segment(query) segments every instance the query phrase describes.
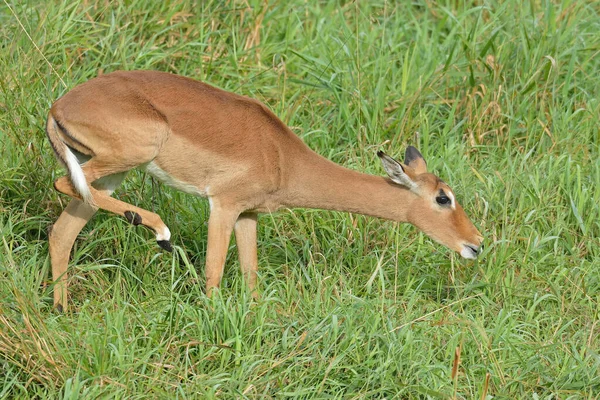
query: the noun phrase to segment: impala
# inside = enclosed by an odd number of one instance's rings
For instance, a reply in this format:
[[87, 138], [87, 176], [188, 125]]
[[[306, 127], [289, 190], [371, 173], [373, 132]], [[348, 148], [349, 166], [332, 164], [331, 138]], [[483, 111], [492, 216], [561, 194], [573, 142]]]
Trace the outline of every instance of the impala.
[[66, 167], [68, 175], [55, 180], [54, 188], [73, 198], [51, 229], [49, 242], [54, 288], [54, 304], [60, 311], [67, 307], [67, 268], [71, 249], [78, 234], [99, 208], [121, 215], [135, 225], [143, 225], [154, 231], [159, 247], [171, 251], [170, 231], [157, 214], [110, 197], [130, 169], [140, 167], [167, 184], [188, 193], [208, 198], [210, 205], [206, 262], [206, 289], [208, 296], [221, 282], [231, 232], [235, 233], [241, 268], [249, 289], [254, 290], [257, 277], [257, 214], [276, 211], [281, 208], [304, 207], [352, 212], [413, 224], [438, 242], [470, 259], [477, 258], [482, 238], [461, 207], [449, 186], [427, 170], [426, 162], [415, 147], [407, 147], [404, 165], [382, 152], [377, 152], [389, 177], [374, 176], [344, 168], [313, 152], [280, 120], [264, 105], [258, 101], [222, 90], [189, 78], [153, 71], [122, 71], [100, 76], [76, 87], [54, 103], [50, 110], [46, 128], [48, 138], [57, 157]]

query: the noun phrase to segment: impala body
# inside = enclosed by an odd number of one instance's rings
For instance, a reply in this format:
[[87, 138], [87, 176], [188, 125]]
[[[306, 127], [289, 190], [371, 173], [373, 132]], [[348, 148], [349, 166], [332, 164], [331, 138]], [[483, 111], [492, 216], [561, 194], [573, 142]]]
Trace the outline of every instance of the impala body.
[[159, 245], [170, 251], [170, 232], [159, 215], [110, 197], [129, 170], [140, 166], [160, 180], [182, 191], [208, 198], [210, 203], [206, 265], [207, 294], [220, 284], [231, 234], [235, 232], [241, 267], [250, 288], [255, 289], [257, 262], [256, 235], [257, 213], [275, 211], [282, 207], [305, 207], [353, 212], [413, 224], [435, 240], [469, 258], [476, 258], [482, 238], [457, 202], [451, 189], [435, 175], [428, 173], [425, 161], [417, 149], [408, 147], [403, 165], [382, 152], [378, 154], [389, 177], [373, 176], [344, 168], [320, 156], [309, 148], [263, 104], [255, 100], [218, 89], [195, 80], [171, 74], [151, 71], [129, 71], [102, 75], [76, 87], [53, 104], [47, 122], [48, 138], [58, 158], [66, 167], [68, 174], [55, 182], [55, 188], [73, 198], [54, 225], [49, 240], [53, 277], [55, 281], [54, 302], [61, 309], [67, 305], [67, 265], [75, 237], [99, 208], [124, 216], [132, 223], [145, 225], [154, 231]]

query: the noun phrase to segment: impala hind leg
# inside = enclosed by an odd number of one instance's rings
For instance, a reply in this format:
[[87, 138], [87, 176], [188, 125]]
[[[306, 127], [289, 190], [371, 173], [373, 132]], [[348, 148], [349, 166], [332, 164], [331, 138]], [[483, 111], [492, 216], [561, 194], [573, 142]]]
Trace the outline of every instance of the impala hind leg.
[[86, 224], [95, 214], [97, 209], [85, 203], [78, 199], [72, 199], [71, 201], [51, 228], [49, 235], [49, 249], [51, 260], [52, 272], [52, 276], [54, 283], [53, 295], [54, 299], [54, 306], [61, 312], [67, 310], [67, 269], [71, 250], [77, 236]]
[[[97, 208], [85, 203], [78, 199], [72, 199], [68, 205], [51, 228], [49, 234], [49, 247], [54, 285], [53, 293], [54, 301], [54, 306], [61, 312], [67, 310], [68, 292], [67, 271], [70, 254], [74, 243], [78, 235], [89, 220], [93, 217], [97, 210]], [[123, 180], [125, 173], [108, 176], [94, 183], [94, 187], [103, 193], [109, 196], [120, 183]]]
[[243, 276], [254, 298], [258, 297], [256, 289], [258, 264], [257, 253], [257, 214], [253, 213], [243, 213], [238, 218], [235, 224], [234, 229], [239, 256], [240, 265]]
[[[170, 232], [168, 228], [157, 214], [113, 198], [109, 195], [92, 187], [90, 189], [92, 196], [94, 205], [99, 208], [125, 217], [129, 222], [135, 225], [143, 225], [153, 230], [156, 234], [156, 239], [159, 246], [168, 251], [172, 251], [172, 247], [170, 241]], [[54, 185], [57, 190], [72, 197], [79, 198], [80, 196], [74, 191], [70, 181], [67, 177], [62, 177], [57, 180]]]

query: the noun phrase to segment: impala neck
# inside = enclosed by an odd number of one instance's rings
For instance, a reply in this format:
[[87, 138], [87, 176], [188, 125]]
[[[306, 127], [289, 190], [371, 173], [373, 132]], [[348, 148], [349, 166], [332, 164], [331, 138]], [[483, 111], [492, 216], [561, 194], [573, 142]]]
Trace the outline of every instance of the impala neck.
[[283, 201], [283, 205], [290, 207], [312, 208], [330, 210], [344, 211], [377, 217], [402, 222], [407, 222], [408, 208], [415, 197], [413, 193], [383, 177], [366, 174], [345, 168], [311, 152], [311, 156], [306, 156], [294, 163], [294, 168], [291, 172]]

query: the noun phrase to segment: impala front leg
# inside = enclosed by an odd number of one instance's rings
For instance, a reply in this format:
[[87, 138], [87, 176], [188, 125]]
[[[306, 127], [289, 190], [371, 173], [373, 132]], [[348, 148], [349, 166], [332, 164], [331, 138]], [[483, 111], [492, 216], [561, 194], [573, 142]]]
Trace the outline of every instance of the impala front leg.
[[206, 294], [210, 297], [214, 288], [218, 288], [222, 277], [231, 235], [236, 221], [240, 213], [221, 207], [213, 207], [209, 218], [207, 251], [206, 258]]
[[255, 289], [257, 278], [258, 263], [257, 256], [257, 214], [253, 213], [242, 213], [239, 217], [234, 227], [237, 247], [238, 249], [240, 265], [243, 276], [254, 298], [258, 297]]

